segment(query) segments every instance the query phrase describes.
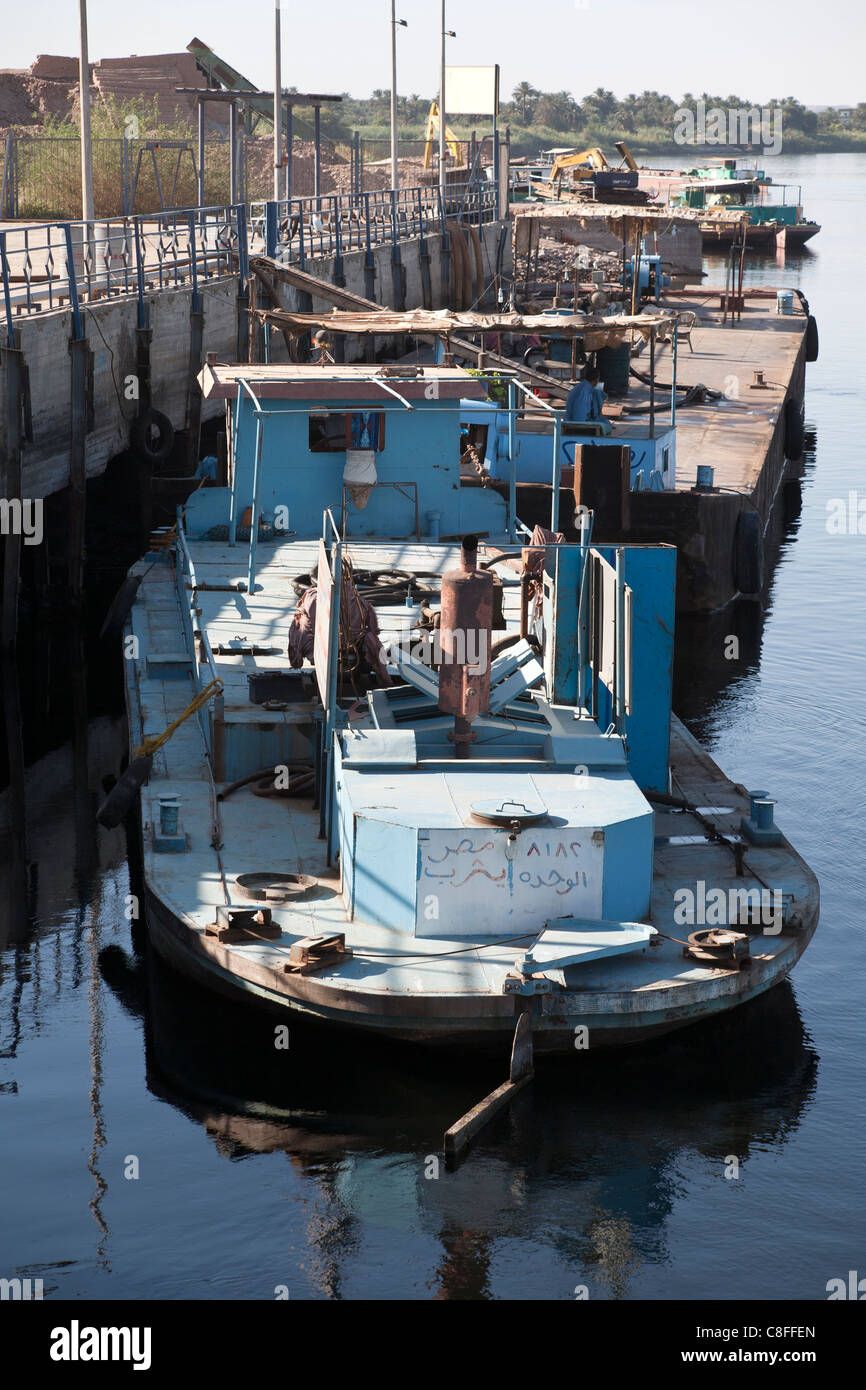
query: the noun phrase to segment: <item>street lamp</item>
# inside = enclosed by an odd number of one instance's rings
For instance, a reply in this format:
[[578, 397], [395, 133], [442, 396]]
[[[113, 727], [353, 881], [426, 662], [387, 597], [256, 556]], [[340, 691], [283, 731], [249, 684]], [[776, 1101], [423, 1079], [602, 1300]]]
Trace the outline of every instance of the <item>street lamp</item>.
[[281, 179], [283, 159], [282, 152], [282, 137], [281, 50], [281, 29], [280, 0], [275, 0], [274, 70], [273, 149], [273, 199], [278, 202], [282, 196]]
[[439, 110], [439, 179], [440, 189], [444, 192], [446, 185], [445, 128], [446, 124], [445, 101], [446, 37], [456, 37], [456, 31], [446, 30], [446, 9], [445, 0], [441, 2], [441, 52], [440, 75]]
[[390, 104], [391, 136], [391, 166], [392, 188], [396, 190], [399, 186], [398, 147], [397, 136], [397, 86], [396, 63], [397, 50], [396, 41], [396, 27], [408, 27], [406, 20], [397, 19], [395, 12], [396, 0], [391, 0], [391, 83]]
[[80, 132], [81, 154], [82, 195], [82, 220], [87, 223], [92, 222], [94, 216], [90, 108], [88, 46], [86, 0], [79, 0], [80, 47], [79, 62]]

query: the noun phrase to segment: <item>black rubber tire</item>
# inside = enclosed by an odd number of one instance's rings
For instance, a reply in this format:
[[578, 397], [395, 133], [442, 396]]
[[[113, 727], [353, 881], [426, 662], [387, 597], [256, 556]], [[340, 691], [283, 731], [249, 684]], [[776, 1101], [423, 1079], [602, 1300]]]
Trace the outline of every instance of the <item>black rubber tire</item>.
[[734, 541], [734, 585], [741, 595], [756, 597], [760, 595], [763, 579], [763, 534], [759, 513], [748, 506], [740, 512], [737, 522]]
[[107, 612], [100, 631], [100, 639], [116, 636], [122, 631], [127, 617], [135, 601], [142, 580], [142, 576], [128, 576], [118, 590]]
[[791, 397], [785, 402], [784, 411], [784, 451], [786, 459], [792, 462], [797, 462], [802, 458], [804, 446], [803, 406], [800, 400]]
[[[146, 460], [152, 464], [160, 463], [166, 461], [171, 453], [174, 441], [174, 428], [169, 418], [157, 410], [150, 408], [137, 417], [133, 425], [133, 444], [137, 452]], [[156, 431], [156, 440], [152, 437]]]
[[819, 335], [817, 323], [814, 315], [809, 315], [807, 322], [806, 335], [806, 348], [805, 353], [806, 361], [810, 363], [816, 361], [819, 355]]

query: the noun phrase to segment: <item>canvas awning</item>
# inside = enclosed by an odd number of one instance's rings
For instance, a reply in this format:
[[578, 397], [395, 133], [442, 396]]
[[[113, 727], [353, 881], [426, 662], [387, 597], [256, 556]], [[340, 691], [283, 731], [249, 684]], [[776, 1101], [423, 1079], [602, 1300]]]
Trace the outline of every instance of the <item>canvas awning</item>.
[[257, 317], [295, 335], [321, 331], [360, 336], [400, 334], [446, 338], [456, 335], [499, 334], [553, 336], [569, 339], [581, 337], [588, 351], [620, 344], [627, 333], [635, 331], [648, 340], [652, 331], [673, 325], [677, 315], [670, 311], [636, 315], [564, 314], [474, 313], [470, 312], [412, 310], [403, 312], [384, 310], [375, 313], [334, 309], [328, 313], [255, 310]]

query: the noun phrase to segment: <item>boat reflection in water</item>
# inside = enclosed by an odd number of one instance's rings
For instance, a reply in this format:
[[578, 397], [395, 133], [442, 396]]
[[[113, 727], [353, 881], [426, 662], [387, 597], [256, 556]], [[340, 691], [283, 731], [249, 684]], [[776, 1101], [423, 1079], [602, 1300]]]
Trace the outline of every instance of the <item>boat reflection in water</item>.
[[682, 1166], [697, 1159], [720, 1183], [732, 1155], [744, 1169], [755, 1150], [780, 1149], [797, 1128], [814, 1092], [818, 1066], [788, 982], [728, 1015], [630, 1051], [628, 1057], [581, 1054], [541, 1063], [533, 1083], [479, 1139], [470, 1157], [454, 1172], [439, 1164], [442, 1132], [501, 1076], [502, 1064], [472, 1055], [450, 1059], [412, 1047], [292, 1021], [288, 1052], [274, 1049], [274, 1021], [187, 982], [151, 953], [136, 960], [114, 945], [99, 958], [103, 976], [123, 1004], [144, 1021], [148, 1089], [204, 1128], [222, 1157], [231, 1163], [283, 1151], [295, 1171], [316, 1187], [314, 1213], [307, 1226], [309, 1262], [315, 1271], [314, 1296], [338, 1297], [367, 1230], [426, 1236], [442, 1244], [430, 1292], [441, 1299], [491, 1296], [495, 1246], [500, 1270], [502, 1242], [525, 1243], [527, 1280], [542, 1250], [564, 1270], [563, 1297], [628, 1297], [641, 1270], [669, 1259], [666, 1227], [683, 1183]]

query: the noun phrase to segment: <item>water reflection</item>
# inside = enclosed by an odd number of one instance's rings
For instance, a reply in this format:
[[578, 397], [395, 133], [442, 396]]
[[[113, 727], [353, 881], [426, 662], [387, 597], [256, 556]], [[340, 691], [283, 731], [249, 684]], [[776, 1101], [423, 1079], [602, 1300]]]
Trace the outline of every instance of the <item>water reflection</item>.
[[489, 1297], [493, 1253], [511, 1240], [549, 1248], [571, 1281], [564, 1297], [584, 1287], [591, 1297], [628, 1297], [634, 1275], [644, 1264], [668, 1259], [667, 1221], [682, 1190], [682, 1168], [696, 1157], [721, 1183], [732, 1156], [744, 1167], [754, 1152], [783, 1146], [797, 1128], [816, 1087], [817, 1061], [788, 984], [732, 1014], [625, 1055], [574, 1058], [541, 1065], [533, 1084], [486, 1133], [457, 1172], [447, 1172], [437, 1161], [444, 1128], [500, 1079], [504, 1064], [347, 1036], [292, 1021], [290, 1051], [275, 1051], [272, 1020], [188, 983], [148, 952], [142, 958], [112, 945], [99, 956], [103, 977], [127, 1010], [144, 1023], [147, 1088], [201, 1127], [228, 1163], [280, 1151], [315, 1190], [306, 1229], [316, 1288], [325, 1297], [338, 1297], [366, 1229], [420, 1230], [442, 1246], [429, 1292], [438, 1299]]

